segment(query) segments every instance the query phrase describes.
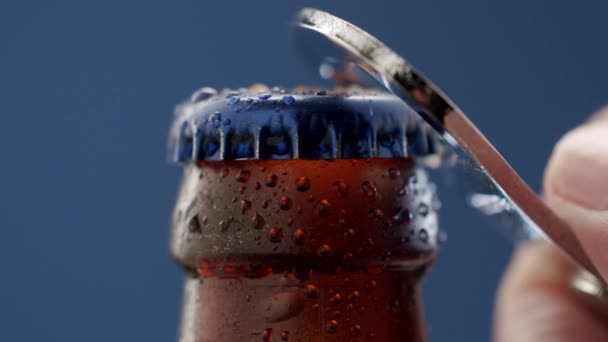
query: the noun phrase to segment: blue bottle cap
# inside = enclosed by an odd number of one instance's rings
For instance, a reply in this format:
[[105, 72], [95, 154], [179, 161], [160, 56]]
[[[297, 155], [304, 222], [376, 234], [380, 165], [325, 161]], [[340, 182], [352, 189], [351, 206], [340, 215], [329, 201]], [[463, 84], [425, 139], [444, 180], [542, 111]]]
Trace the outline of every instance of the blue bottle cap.
[[211, 88], [203, 88], [195, 92], [190, 99], [177, 106], [169, 138], [168, 157], [172, 162], [239, 160], [260, 159], [264, 160], [279, 159], [386, 158], [397, 158], [426, 156], [436, 152], [437, 143], [430, 133], [432, 129], [424, 123], [415, 111], [394, 95], [376, 90], [353, 88], [326, 90], [307, 88], [297, 88], [291, 91], [255, 86], [247, 89], [215, 91]]

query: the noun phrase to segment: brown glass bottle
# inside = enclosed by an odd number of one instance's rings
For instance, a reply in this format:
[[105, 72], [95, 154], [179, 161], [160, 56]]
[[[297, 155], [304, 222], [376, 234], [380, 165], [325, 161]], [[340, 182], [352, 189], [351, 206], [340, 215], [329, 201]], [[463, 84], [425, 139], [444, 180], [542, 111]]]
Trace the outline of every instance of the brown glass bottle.
[[173, 220], [171, 252], [188, 273], [180, 333], [180, 342], [285, 341], [317, 342], [325, 341], [426, 341], [426, 336], [419, 281], [434, 259], [438, 247], [437, 202], [433, 185], [429, 183], [425, 173], [416, 166], [415, 157], [432, 153], [432, 145], [417, 115], [395, 96], [369, 90], [353, 89], [317, 92], [303, 87], [290, 93], [258, 87], [218, 93], [206, 87], [195, 93], [190, 101], [178, 106], [170, 141], [171, 158], [184, 163], [184, 173]]
[[337, 159], [332, 161], [316, 160], [203, 162], [186, 167], [174, 221], [173, 255], [192, 273], [187, 281], [180, 341], [367, 341], [425, 341], [425, 332], [419, 282], [435, 255], [436, 213], [432, 210], [434, 195], [423, 173], [415, 171], [412, 159]]

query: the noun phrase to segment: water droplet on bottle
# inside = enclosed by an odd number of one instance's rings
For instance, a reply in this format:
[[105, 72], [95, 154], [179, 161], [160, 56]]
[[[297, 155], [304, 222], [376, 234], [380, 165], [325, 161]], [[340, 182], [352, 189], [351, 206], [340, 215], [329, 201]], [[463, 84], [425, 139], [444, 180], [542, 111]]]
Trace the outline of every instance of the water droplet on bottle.
[[249, 170], [240, 170], [236, 177], [237, 181], [238, 181], [242, 183], [246, 182], [250, 179], [251, 173]]
[[271, 242], [277, 243], [283, 240], [283, 229], [279, 227], [271, 227], [269, 231], [269, 238]]
[[231, 216], [226, 219], [219, 222], [220, 230], [223, 232], [227, 231], [229, 228], [234, 218]]
[[190, 233], [201, 233], [202, 229], [197, 215], [196, 215], [192, 217], [188, 225], [188, 229]]
[[271, 96], [271, 94], [266, 92], [261, 92], [258, 94], [258, 98], [262, 100], [266, 100], [270, 98]]
[[261, 215], [260, 216], [257, 212], [253, 215], [252, 220], [252, 225], [254, 229], [262, 229], [265, 225], [265, 221]]
[[262, 341], [265, 342], [272, 342], [272, 328], [265, 328], [262, 335]]
[[319, 201], [317, 205], [317, 211], [320, 216], [328, 216], [331, 214], [331, 210], [332, 206], [330, 202], [328, 200], [324, 199], [323, 199]]
[[258, 182], [256, 182], [255, 185], [255, 190], [260, 190], [261, 186], [262, 185]]
[[230, 125], [231, 124], [231, 120], [227, 118], [227, 119], [224, 120], [223, 125], [226, 126]]
[[318, 251], [318, 255], [323, 257], [330, 256], [331, 254], [331, 247], [327, 244], [322, 244]]
[[361, 327], [358, 325], [353, 325], [349, 330], [350, 335], [353, 336], [360, 336], [361, 334]]
[[341, 303], [342, 299], [340, 293], [336, 293], [330, 297], [329, 302], [329, 303], [333, 305], [337, 305]]
[[211, 114], [210, 121], [211, 123], [213, 128], [219, 128], [222, 122], [222, 117], [220, 112], [215, 112], [212, 116]]
[[319, 290], [317, 286], [311, 284], [304, 286], [304, 292], [307, 298], [311, 299], [315, 299], [319, 297]]
[[309, 178], [307, 177], [301, 177], [297, 179], [296, 183], [296, 187], [297, 191], [301, 192], [305, 192], [310, 189], [311, 183], [311, 182]]
[[289, 332], [287, 331], [282, 331], [281, 334], [281, 340], [284, 341], [289, 341]]
[[316, 94], [316, 95], [320, 96], [324, 96], [328, 93], [324, 90], [319, 90], [321, 91], [317, 91]]
[[294, 103], [295, 102], [295, 98], [293, 96], [289, 95], [285, 95], [284, 97], [283, 95], [282, 102], [286, 105], [290, 105]]
[[346, 230], [344, 234], [345, 239], [347, 239], [349, 241], [353, 241], [355, 237], [355, 231], [351, 228], [350, 228]]
[[221, 171], [221, 177], [225, 178], [226, 177], [229, 175], [229, 169], [227, 168], [223, 168]]
[[377, 286], [376, 282], [372, 280], [370, 281], [365, 281], [364, 284], [364, 290], [367, 292], [371, 292], [375, 290]]
[[418, 214], [419, 214], [424, 217], [428, 215], [429, 211], [429, 210], [428, 206], [424, 203], [420, 203], [420, 205], [418, 207]]
[[408, 224], [410, 223], [412, 219], [412, 215], [410, 211], [406, 208], [400, 208], [398, 212], [393, 216], [393, 220], [398, 224]]
[[401, 175], [399, 170], [395, 168], [389, 168], [388, 172], [389, 176], [389, 178], [393, 179], [393, 180], [397, 179]]
[[426, 243], [428, 242], [429, 236], [427, 230], [423, 228], [421, 228], [418, 233], [418, 238], [419, 238], [421, 242]]
[[203, 217], [202, 221], [203, 225], [207, 226], [206, 225], [208, 224], [208, 217], [206, 216], [204, 217]]
[[373, 208], [369, 210], [368, 217], [372, 220], [376, 222], [379, 222], [383, 217], [383, 213], [381, 209], [379, 208]]
[[289, 210], [292, 206], [293, 202], [292, 201], [289, 197], [284, 196], [280, 198], [280, 209], [285, 210]]
[[353, 310], [354, 308], [352, 304], [348, 304], [346, 307], [346, 310], [349, 312]]
[[331, 320], [327, 322], [326, 327], [327, 332], [331, 333], [335, 333], [337, 331], [338, 327], [338, 322], [335, 320]]
[[374, 197], [376, 194], [376, 186], [372, 183], [368, 181], [364, 181], [361, 186], [361, 188], [366, 196], [369, 197]]
[[240, 97], [238, 96], [232, 96], [227, 99], [228, 106], [229, 105], [235, 105], [240, 102]]
[[359, 292], [357, 291], [352, 291], [348, 296], [348, 298], [349, 302], [353, 303], [357, 303], [359, 299]]
[[278, 176], [274, 175], [276, 174], [271, 174], [266, 177], [265, 182], [266, 186], [270, 187], [274, 187], [277, 185], [278, 181]]
[[244, 214], [250, 209], [252, 205], [251, 201], [246, 200], [242, 200], [241, 203], [241, 213]]
[[346, 183], [342, 180], [339, 180], [333, 183], [333, 187], [339, 197], [344, 198], [347, 196], [348, 192], [348, 187]]
[[305, 233], [303, 229], [299, 228], [298, 228], [294, 231], [293, 235], [293, 239], [294, 241], [297, 245], [301, 245], [304, 244], [305, 237]]

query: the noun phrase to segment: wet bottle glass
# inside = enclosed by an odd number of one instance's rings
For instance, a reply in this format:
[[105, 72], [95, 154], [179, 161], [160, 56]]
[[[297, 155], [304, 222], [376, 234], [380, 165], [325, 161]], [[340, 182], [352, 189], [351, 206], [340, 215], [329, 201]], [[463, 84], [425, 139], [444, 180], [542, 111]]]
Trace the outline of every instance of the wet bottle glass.
[[438, 203], [433, 185], [417, 164], [417, 159], [434, 153], [434, 142], [415, 112], [394, 96], [381, 92], [356, 88], [325, 90], [300, 88], [289, 91], [256, 86], [236, 91], [216, 91], [207, 87], [195, 92], [190, 100], [178, 105], [170, 136], [169, 153], [171, 159], [184, 164], [184, 173], [173, 217], [171, 253], [187, 272], [179, 342], [234, 341], [426, 341], [426, 334], [419, 281], [435, 258], [442, 233], [438, 230]]

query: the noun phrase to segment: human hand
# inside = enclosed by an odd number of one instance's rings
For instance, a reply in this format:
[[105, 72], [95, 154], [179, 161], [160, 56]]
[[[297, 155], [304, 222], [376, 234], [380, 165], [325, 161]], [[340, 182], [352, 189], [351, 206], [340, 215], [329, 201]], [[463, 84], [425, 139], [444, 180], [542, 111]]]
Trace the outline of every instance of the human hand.
[[[530, 341], [579, 342], [608, 341], [608, 302], [584, 293], [572, 287], [572, 280], [580, 269], [556, 247], [548, 242], [527, 242], [519, 247], [503, 280], [497, 299], [494, 336], [496, 342], [526, 342]], [[544, 180], [544, 194], [547, 202], [557, 214], [570, 224], [585, 250], [604, 280], [608, 280], [608, 108], [593, 117], [591, 121], [565, 135], [556, 146], [547, 167]]]

